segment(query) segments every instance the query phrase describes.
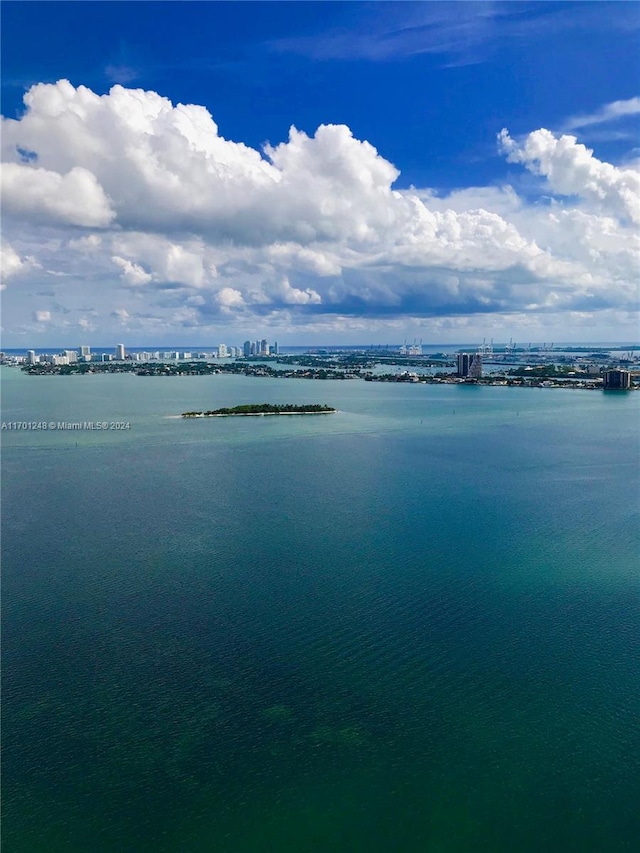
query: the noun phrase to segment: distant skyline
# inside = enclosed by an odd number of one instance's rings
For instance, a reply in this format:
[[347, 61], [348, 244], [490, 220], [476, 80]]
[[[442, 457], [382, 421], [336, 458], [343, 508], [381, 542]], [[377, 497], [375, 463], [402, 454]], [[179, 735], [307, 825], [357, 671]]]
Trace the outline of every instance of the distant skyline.
[[[155, 342], [143, 344], [131, 343], [124, 345], [126, 352], [135, 351], [212, 351], [217, 349], [221, 343], [241, 349], [244, 342], [227, 340], [200, 344], [177, 342]], [[639, 340], [627, 341], [514, 341], [512, 343], [518, 350], [529, 347], [536, 348], [544, 346], [558, 348], [564, 346], [603, 347], [627, 347], [635, 351], [640, 347]], [[328, 342], [329, 341], [310, 343], [299, 342], [283, 345], [278, 342], [279, 350], [329, 348], [342, 348], [349, 349], [373, 347], [378, 348], [400, 348], [404, 342], [392, 341], [381, 343], [362, 343], [356, 344]], [[485, 342], [498, 349], [510, 345], [509, 341], [495, 341], [461, 341], [448, 343], [428, 341], [423, 341], [422, 347], [425, 352], [440, 347], [448, 349], [459, 348], [471, 351], [482, 348]], [[54, 353], [80, 349], [80, 345], [66, 343], [61, 345], [5, 347], [4, 352], [9, 353], [33, 351]], [[107, 353], [115, 350], [117, 345], [113, 344], [96, 343], [88, 346], [92, 353]]]
[[430, 346], [487, 341], [625, 343], [639, 338], [640, 112], [639, 5], [625, 2], [392, 3], [4, 2], [2, 9], [3, 348], [43, 348], [74, 340], [102, 347], [104, 340], [132, 341], [131, 346], [210, 346], [264, 336], [285, 346], [383, 344], [423, 338]]

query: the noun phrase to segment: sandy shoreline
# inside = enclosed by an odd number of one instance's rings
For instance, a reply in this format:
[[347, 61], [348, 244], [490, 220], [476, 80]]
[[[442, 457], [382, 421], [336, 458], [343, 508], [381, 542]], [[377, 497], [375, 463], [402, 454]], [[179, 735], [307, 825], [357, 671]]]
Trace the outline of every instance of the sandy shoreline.
[[254, 417], [277, 416], [308, 415], [320, 415], [336, 413], [339, 410], [332, 410], [330, 411], [289, 412], [269, 412], [239, 413], [225, 413], [205, 414], [205, 413], [187, 416], [183, 415], [179, 415], [167, 416], [173, 418], [177, 418], [190, 420], [193, 419], [200, 419], [216, 417]]

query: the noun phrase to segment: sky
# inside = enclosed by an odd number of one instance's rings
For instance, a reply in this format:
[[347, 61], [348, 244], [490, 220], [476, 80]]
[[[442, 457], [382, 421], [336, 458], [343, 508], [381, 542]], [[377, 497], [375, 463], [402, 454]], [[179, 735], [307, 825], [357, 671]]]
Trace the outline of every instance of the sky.
[[633, 2], [379, 2], [3, 2], [2, 6], [2, 340], [4, 348], [111, 344], [212, 346], [262, 337], [288, 344], [450, 343], [483, 341], [631, 342], [639, 339], [640, 186], [640, 4]]

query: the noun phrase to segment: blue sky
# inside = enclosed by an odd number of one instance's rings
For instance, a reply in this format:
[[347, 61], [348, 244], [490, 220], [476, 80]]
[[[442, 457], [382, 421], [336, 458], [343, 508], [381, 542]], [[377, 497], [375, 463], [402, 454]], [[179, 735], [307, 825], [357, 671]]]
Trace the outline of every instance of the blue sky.
[[[42, 345], [128, 337], [130, 343], [232, 341], [252, 332], [287, 342], [401, 340], [408, 334], [436, 342], [529, 336], [534, 340], [630, 339], [638, 337], [634, 191], [637, 174], [640, 115], [639, 5], [635, 3], [414, 3], [3, 2], [2, 12], [2, 91], [6, 185], [4, 213], [4, 345]], [[190, 115], [188, 130], [176, 118], [179, 103], [206, 109], [216, 126]], [[145, 93], [143, 100], [108, 95], [113, 85]], [[171, 180], [180, 188], [174, 205], [166, 186]], [[22, 97], [30, 90], [39, 93], [26, 108]], [[291, 125], [302, 135], [289, 138]]]

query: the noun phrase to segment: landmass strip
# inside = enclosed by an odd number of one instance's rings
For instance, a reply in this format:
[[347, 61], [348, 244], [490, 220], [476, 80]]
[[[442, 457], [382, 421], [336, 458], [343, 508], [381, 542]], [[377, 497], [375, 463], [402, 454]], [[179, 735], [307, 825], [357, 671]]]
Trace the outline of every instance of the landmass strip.
[[[0, 357], [0, 363], [19, 366], [30, 375], [79, 375], [101, 373], [128, 373], [140, 376], [199, 376], [219, 374], [230, 374], [283, 379], [287, 378], [317, 380], [363, 380], [369, 382], [402, 382], [426, 384], [464, 384], [496, 386], [615, 390], [640, 390], [640, 360], [629, 351], [624, 359], [614, 360], [610, 354], [590, 351], [589, 358], [577, 359], [569, 352], [542, 351], [534, 353], [531, 359], [528, 352], [485, 353], [485, 345], [475, 353], [458, 352], [455, 361], [443, 353], [420, 357], [380, 354], [376, 351], [348, 352], [278, 356], [268, 365], [266, 357], [241, 358], [229, 362], [216, 358], [215, 362], [207, 361], [204, 353], [195, 360], [166, 362], [114, 361], [100, 362], [90, 361], [59, 364], [55, 360], [63, 356], [51, 356], [53, 361], [34, 361], [12, 356], [8, 362]], [[483, 376], [484, 365], [492, 365], [491, 372]], [[41, 358], [30, 350], [30, 359]], [[399, 368], [418, 368], [419, 372]]]
[[233, 416], [293, 415], [303, 415], [336, 413], [336, 409], [325, 405], [315, 404], [300, 405], [292, 404], [248, 404], [231, 407], [225, 407], [214, 410], [204, 411], [193, 411], [182, 413], [182, 418], [224, 417]]

